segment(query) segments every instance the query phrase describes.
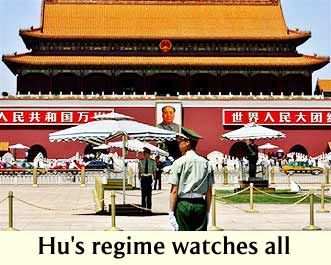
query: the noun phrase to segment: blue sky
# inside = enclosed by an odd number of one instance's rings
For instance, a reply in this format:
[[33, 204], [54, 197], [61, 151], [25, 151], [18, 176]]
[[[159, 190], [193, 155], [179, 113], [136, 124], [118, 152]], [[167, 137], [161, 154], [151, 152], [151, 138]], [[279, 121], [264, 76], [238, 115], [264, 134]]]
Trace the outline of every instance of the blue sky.
[[[307, 30], [312, 31], [312, 38], [298, 48], [300, 53], [309, 54], [315, 54], [329, 56], [331, 55], [331, 0], [282, 0], [282, 4], [283, 10], [288, 27], [293, 29], [298, 28], [302, 30]], [[15, 52], [21, 53], [27, 51], [22, 40], [18, 35], [19, 29], [23, 29], [30, 28], [30, 26], [39, 27], [40, 23], [41, 0], [0, 0], [0, 54], [12, 54]], [[0, 92], [6, 91], [12, 94], [16, 93], [16, 78], [2, 62], [0, 62]], [[313, 80], [313, 89], [315, 86], [317, 78], [324, 79], [331, 79], [331, 63], [328, 66], [314, 73]]]

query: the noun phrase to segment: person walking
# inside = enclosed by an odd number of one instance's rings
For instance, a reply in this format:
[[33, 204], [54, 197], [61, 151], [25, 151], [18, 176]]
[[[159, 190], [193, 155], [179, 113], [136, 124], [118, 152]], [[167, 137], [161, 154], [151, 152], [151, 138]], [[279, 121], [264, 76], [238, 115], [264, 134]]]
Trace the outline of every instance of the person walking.
[[156, 170], [156, 164], [154, 160], [150, 158], [151, 152], [151, 150], [147, 148], [144, 148], [143, 155], [144, 153], [144, 157], [143, 159], [139, 161], [139, 175], [141, 190], [141, 206], [144, 208], [151, 209], [152, 207], [152, 188], [153, 178], [155, 178]]
[[207, 231], [208, 217], [210, 208], [212, 192], [212, 186], [214, 183], [214, 178], [211, 165], [208, 160], [197, 154], [195, 150], [199, 139], [203, 139], [201, 136], [192, 130], [182, 127], [182, 133], [177, 136], [179, 146], [182, 156], [174, 161], [169, 178], [169, 183], [171, 187], [169, 199], [169, 221], [174, 230], [185, 231]]
[[160, 157], [158, 156], [155, 157], [156, 167], [156, 173], [154, 183], [154, 189], [155, 191], [158, 185], [158, 190], [161, 190], [161, 178], [162, 174], [163, 164], [160, 160]]

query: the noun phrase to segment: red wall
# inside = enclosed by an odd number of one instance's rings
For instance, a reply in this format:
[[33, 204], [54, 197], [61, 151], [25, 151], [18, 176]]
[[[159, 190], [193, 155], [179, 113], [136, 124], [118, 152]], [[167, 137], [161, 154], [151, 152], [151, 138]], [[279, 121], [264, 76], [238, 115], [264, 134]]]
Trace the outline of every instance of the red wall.
[[[196, 131], [205, 138], [198, 143], [198, 150], [201, 154], [205, 155], [212, 151], [217, 150], [227, 154], [232, 146], [235, 142], [220, 140], [220, 136], [228, 131], [236, 129], [236, 127], [228, 127], [225, 129], [222, 125], [222, 108], [195, 108], [185, 108], [183, 111], [183, 125]], [[15, 126], [7, 127], [3, 126], [0, 130], [0, 141], [8, 141], [12, 144], [19, 143], [29, 146], [36, 144], [42, 145], [47, 151], [49, 158], [58, 158], [71, 157], [77, 152], [83, 154], [86, 144], [77, 142], [71, 143], [50, 143], [48, 140], [49, 133], [66, 128], [67, 127], [39, 126], [23, 126], [25, 127]], [[309, 155], [313, 156], [318, 155], [327, 150], [327, 144], [331, 139], [331, 128], [326, 126], [317, 128], [313, 127], [295, 127], [290, 126], [286, 127], [277, 127], [273, 128], [283, 132], [287, 135], [287, 139], [271, 140], [261, 140], [257, 141], [258, 146], [269, 141], [277, 145], [287, 153], [293, 145], [299, 144], [305, 147], [308, 151]], [[138, 121], [152, 125], [155, 125], [155, 108], [116, 108], [115, 111], [121, 113], [132, 116]], [[22, 151], [17, 157], [23, 156]]]

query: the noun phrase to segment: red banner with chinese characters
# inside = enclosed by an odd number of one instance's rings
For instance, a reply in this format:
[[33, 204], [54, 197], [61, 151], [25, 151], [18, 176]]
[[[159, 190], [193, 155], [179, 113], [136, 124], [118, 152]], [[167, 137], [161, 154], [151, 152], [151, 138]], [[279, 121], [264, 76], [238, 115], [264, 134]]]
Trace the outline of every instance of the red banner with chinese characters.
[[66, 108], [43, 108], [39, 109], [35, 108], [0, 108], [0, 125], [72, 125], [86, 123], [94, 120], [93, 117], [98, 114], [108, 113], [114, 111], [113, 109], [109, 108], [78, 109]]
[[253, 122], [258, 124], [265, 125], [298, 126], [331, 126], [331, 109], [223, 109], [223, 125], [241, 125]]

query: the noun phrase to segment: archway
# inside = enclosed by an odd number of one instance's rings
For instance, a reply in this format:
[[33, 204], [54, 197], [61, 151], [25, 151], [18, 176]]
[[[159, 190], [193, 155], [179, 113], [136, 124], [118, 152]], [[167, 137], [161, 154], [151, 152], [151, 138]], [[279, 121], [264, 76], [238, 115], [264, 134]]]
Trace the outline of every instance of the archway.
[[234, 144], [233, 144], [230, 149], [229, 155], [232, 157], [242, 158], [246, 156], [247, 156], [248, 151], [246, 143], [242, 142], [238, 142]]
[[93, 73], [84, 77], [84, 94], [91, 94], [92, 92], [95, 94], [99, 94], [101, 95], [103, 91], [106, 94], [111, 94], [110, 91], [110, 82], [111, 78], [107, 75], [102, 73]]
[[289, 95], [293, 92], [294, 95], [301, 95], [302, 92], [307, 95], [311, 95], [312, 94], [311, 87], [311, 78], [298, 74], [290, 74], [286, 76], [285, 76], [283, 80], [284, 80], [284, 86], [283, 84], [284, 90], [284, 95]]
[[124, 73], [119, 75], [118, 75], [116, 79], [117, 82], [116, 87], [116, 91], [114, 91], [118, 94], [122, 94], [124, 92], [127, 94], [131, 95], [135, 92], [137, 94], [143, 94], [144, 90], [144, 84], [143, 77], [135, 73]]
[[36, 144], [37, 145], [32, 145], [28, 151], [28, 156], [27, 158], [28, 162], [33, 162], [34, 158], [39, 154], [37, 153], [42, 153], [45, 158], [47, 158], [47, 152], [45, 148], [43, 146]]
[[200, 74], [196, 74], [191, 77], [191, 85], [190, 90], [191, 94], [198, 94], [200, 91], [200, 94], [205, 95], [209, 93], [210, 91], [212, 94], [216, 94], [217, 92], [217, 80], [216, 76], [210, 75], [212, 74], [201, 73]]
[[182, 90], [183, 91], [185, 87], [185, 82], [183, 77], [177, 74], [171, 73], [165, 73], [163, 74], [156, 74], [148, 78], [148, 82], [149, 92], [154, 93], [152, 92], [156, 91], [158, 96], [166, 96], [166, 94], [170, 94], [172, 96], [176, 96], [178, 91], [180, 94]]
[[300, 153], [306, 155], [308, 155], [307, 149], [303, 146], [299, 144], [298, 145], [294, 145], [289, 151], [290, 153], [294, 152], [295, 153]]
[[70, 94], [70, 92], [73, 92], [73, 94], [78, 94], [82, 91], [82, 87], [80, 85], [80, 77], [74, 74], [70, 73], [61, 73], [54, 76], [53, 81], [53, 88], [52, 93], [54, 94], [58, 94], [61, 92], [64, 94]]
[[253, 95], [258, 95], [262, 92], [265, 95], [270, 95], [272, 91], [275, 95], [277, 91], [278, 79], [274, 75], [270, 74], [258, 74], [252, 77], [252, 86], [251, 91]]
[[50, 81], [50, 77], [44, 74], [36, 73], [31, 73], [18, 77], [18, 82], [17, 87], [18, 85], [18, 91], [23, 94], [27, 94], [29, 92], [32, 94], [37, 94], [40, 92], [43, 94], [48, 94], [50, 90], [50, 86], [51, 82]]
[[240, 92], [244, 95], [248, 95], [250, 91], [249, 90], [249, 85], [248, 78], [245, 76], [241, 74], [228, 74], [221, 77], [221, 93], [223, 94], [227, 94], [231, 93], [239, 96]]

